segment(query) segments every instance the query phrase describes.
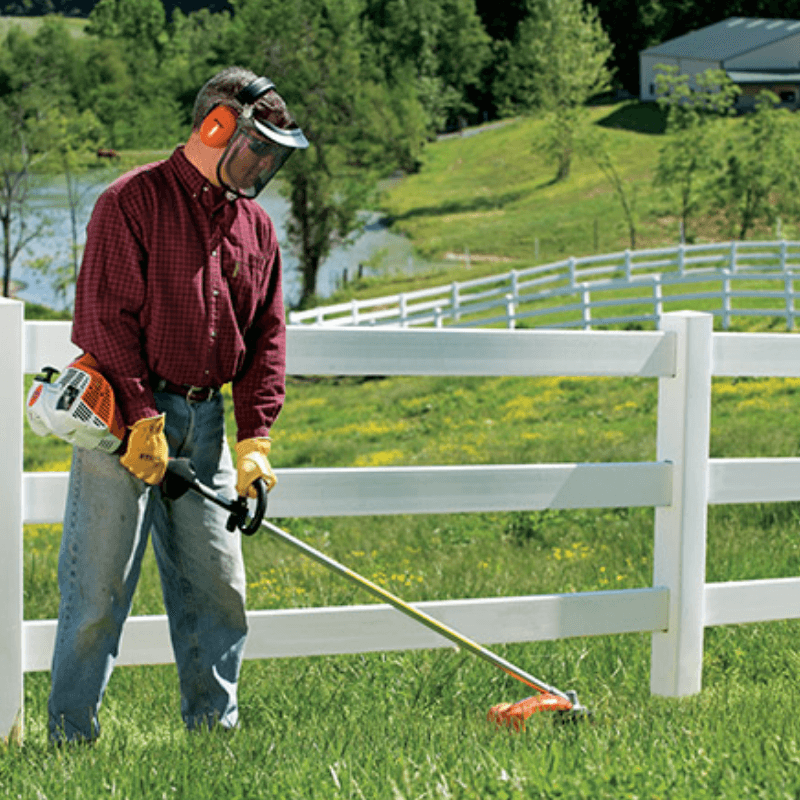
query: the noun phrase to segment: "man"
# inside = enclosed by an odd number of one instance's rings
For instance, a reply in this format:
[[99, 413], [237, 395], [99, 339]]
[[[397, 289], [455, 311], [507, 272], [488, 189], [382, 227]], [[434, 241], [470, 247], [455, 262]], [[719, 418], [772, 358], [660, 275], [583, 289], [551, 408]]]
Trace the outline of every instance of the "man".
[[[226, 531], [226, 513], [193, 492], [171, 501], [159, 489], [170, 457], [188, 457], [201, 481], [228, 495], [253, 493], [252, 483], [262, 477], [270, 488], [276, 481], [269, 464], [269, 433], [284, 401], [285, 334], [280, 254], [272, 221], [253, 199], [294, 150], [308, 145], [270, 81], [234, 66], [213, 77], [197, 95], [191, 136], [168, 160], [136, 169], [113, 183], [97, 201], [87, 231], [87, 240], [76, 291], [72, 342], [94, 358], [112, 388], [129, 431], [122, 456], [74, 447], [59, 566], [60, 607], [48, 708], [50, 737], [55, 742], [92, 741], [100, 735], [98, 712], [114, 663], [123, 624], [129, 612], [148, 536], [151, 530], [180, 682], [182, 716], [188, 729], [216, 725], [232, 729], [238, 722], [237, 685], [246, 633], [245, 580], [239, 534]], [[235, 470], [226, 439], [221, 386], [230, 381], [237, 429], [237, 466]]]

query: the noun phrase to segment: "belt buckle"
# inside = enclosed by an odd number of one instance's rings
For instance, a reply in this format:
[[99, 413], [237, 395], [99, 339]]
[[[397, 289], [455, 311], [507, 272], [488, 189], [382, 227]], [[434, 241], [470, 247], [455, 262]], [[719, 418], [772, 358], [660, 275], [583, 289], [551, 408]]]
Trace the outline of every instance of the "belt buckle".
[[[193, 386], [189, 386], [187, 390], [186, 396], [186, 400], [190, 402], [202, 402], [207, 399], [209, 392], [208, 387]], [[205, 396], [195, 398], [192, 394], [196, 392], [199, 394], [206, 392]]]

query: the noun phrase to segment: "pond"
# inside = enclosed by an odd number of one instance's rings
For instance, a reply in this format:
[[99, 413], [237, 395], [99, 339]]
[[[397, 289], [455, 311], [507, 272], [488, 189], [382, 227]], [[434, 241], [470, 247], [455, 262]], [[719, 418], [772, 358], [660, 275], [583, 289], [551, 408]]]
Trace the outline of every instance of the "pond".
[[[60, 295], [54, 287], [54, 279], [31, 265], [39, 259], [52, 259], [54, 265], [65, 267], [71, 263], [71, 224], [64, 177], [50, 181], [36, 191], [35, 209], [48, 220], [46, 233], [34, 240], [15, 262], [12, 277], [18, 287], [15, 293], [18, 298], [60, 310], [72, 307], [73, 291], [71, 286], [65, 295]], [[364, 214], [364, 231], [351, 237], [344, 245], [336, 247], [320, 268], [316, 293], [323, 298], [330, 296], [343, 281], [355, 279], [360, 270], [365, 274], [383, 274], [400, 271], [406, 272], [427, 266], [413, 256], [410, 241], [393, 233], [380, 221], [380, 214]], [[297, 258], [290, 252], [284, 240], [289, 205], [273, 185], [267, 187], [257, 199], [273, 219], [281, 243], [284, 267], [284, 298], [288, 308], [300, 297], [301, 284]], [[96, 199], [114, 177], [110, 171], [81, 178], [79, 186], [78, 243], [82, 246], [85, 241], [85, 228]], [[375, 257], [378, 266], [371, 269], [361, 265]]]

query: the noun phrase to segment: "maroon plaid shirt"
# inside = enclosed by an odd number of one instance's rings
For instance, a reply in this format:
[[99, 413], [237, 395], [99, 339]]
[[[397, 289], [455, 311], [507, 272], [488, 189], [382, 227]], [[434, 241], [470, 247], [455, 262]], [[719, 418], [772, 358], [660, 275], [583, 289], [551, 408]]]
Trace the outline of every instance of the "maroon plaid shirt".
[[229, 201], [224, 191], [211, 185], [178, 148], [168, 160], [136, 169], [117, 180], [98, 199], [87, 229], [87, 240], [77, 284], [72, 340], [80, 349], [93, 355], [113, 387], [127, 424], [157, 415], [152, 386], [155, 375], [176, 384], [218, 387], [231, 381], [239, 440], [268, 434], [284, 403], [285, 327], [281, 283], [281, 258], [273, 224], [264, 210], [252, 200]]

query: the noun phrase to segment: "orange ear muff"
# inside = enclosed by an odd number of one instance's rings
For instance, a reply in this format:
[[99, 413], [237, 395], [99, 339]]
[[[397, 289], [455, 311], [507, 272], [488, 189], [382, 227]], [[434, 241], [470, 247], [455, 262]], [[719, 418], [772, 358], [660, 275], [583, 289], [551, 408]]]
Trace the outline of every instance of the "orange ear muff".
[[220, 148], [226, 145], [235, 131], [237, 119], [237, 113], [229, 106], [219, 105], [212, 109], [203, 121], [199, 130], [202, 143], [209, 147]]

